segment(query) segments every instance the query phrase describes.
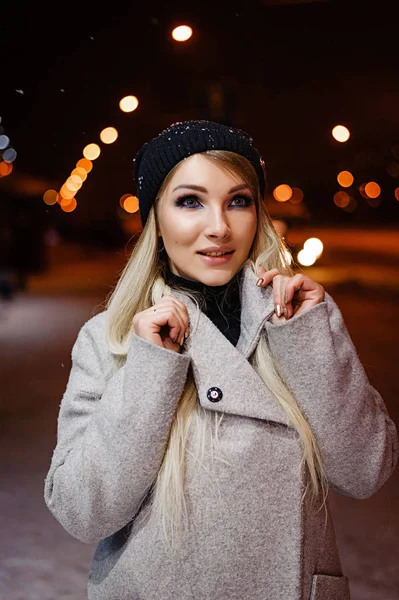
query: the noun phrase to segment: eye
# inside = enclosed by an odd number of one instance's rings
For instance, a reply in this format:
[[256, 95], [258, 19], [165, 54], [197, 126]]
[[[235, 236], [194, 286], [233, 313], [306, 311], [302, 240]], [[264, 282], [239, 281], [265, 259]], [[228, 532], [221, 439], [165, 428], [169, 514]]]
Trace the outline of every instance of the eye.
[[180, 197], [175, 200], [175, 206], [187, 208], [196, 208], [199, 206], [201, 206], [197, 196], [195, 195], [189, 194], [191, 195], [185, 195]]
[[248, 207], [252, 205], [253, 201], [252, 197], [240, 194], [241, 195], [236, 195], [231, 201], [230, 205], [234, 207], [243, 208]]

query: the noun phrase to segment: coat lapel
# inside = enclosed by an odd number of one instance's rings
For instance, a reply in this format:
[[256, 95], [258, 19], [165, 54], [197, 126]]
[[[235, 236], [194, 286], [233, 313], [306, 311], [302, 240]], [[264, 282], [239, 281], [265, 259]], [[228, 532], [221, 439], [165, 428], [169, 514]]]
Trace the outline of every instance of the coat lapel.
[[[206, 409], [275, 422], [288, 425], [287, 416], [271, 392], [248, 361], [257, 344], [265, 322], [274, 311], [272, 291], [270, 287], [260, 288], [256, 286], [257, 277], [250, 266], [245, 266], [241, 287], [241, 333], [236, 347], [234, 347], [205, 314], [197, 308], [191, 299], [179, 292], [172, 292], [186, 304], [190, 320], [190, 336], [186, 343], [186, 351], [191, 357], [193, 373], [201, 405]], [[212, 397], [212, 392], [215, 388], [215, 397]]]

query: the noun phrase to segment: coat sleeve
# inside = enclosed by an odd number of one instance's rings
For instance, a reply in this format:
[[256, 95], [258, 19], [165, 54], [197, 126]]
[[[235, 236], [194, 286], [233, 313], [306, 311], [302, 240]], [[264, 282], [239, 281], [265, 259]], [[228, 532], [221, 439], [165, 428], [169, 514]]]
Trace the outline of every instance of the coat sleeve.
[[95, 543], [117, 531], [133, 519], [156, 477], [163, 458], [176, 408], [185, 384], [190, 359], [186, 356], [161, 348], [133, 334], [125, 364], [110, 377], [105, 377], [105, 335], [98, 325], [97, 316], [88, 321], [80, 330], [72, 350], [72, 366], [65, 392], [62, 399], [58, 419], [57, 441], [44, 487], [45, 502], [54, 516], [71, 535], [86, 543]]
[[325, 301], [282, 324], [267, 322], [266, 328], [270, 346], [278, 370], [294, 396], [313, 432], [321, 450], [328, 480], [331, 487], [340, 493], [357, 498], [366, 498], [376, 493], [392, 474], [397, 461], [398, 437], [396, 426], [389, 416], [385, 404], [380, 395], [371, 385], [345, 325], [341, 312], [333, 299], [326, 292]]

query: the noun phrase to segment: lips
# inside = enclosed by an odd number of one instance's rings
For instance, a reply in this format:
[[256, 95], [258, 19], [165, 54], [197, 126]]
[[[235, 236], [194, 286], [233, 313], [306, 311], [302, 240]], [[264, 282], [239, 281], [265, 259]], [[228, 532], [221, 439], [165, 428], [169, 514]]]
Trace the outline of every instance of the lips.
[[234, 251], [232, 250], [230, 251], [217, 251], [201, 252], [203, 251], [197, 252], [200, 254], [205, 256], [216, 257], [224, 256], [228, 254], [232, 254]]

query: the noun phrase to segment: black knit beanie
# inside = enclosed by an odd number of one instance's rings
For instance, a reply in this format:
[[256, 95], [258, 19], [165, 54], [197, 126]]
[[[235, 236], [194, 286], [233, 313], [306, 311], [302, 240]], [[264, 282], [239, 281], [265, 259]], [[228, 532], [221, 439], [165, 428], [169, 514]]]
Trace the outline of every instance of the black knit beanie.
[[194, 154], [204, 152], [208, 150], [225, 150], [234, 152], [248, 159], [255, 169], [258, 176], [261, 195], [264, 195], [266, 182], [264, 161], [254, 146], [252, 138], [242, 130], [214, 122], [203, 120], [190, 120], [175, 123], [164, 130], [156, 137], [142, 146], [136, 156], [134, 164], [134, 178], [136, 183], [141, 221], [144, 228], [150, 211], [165, 178], [172, 168], [182, 160]]

